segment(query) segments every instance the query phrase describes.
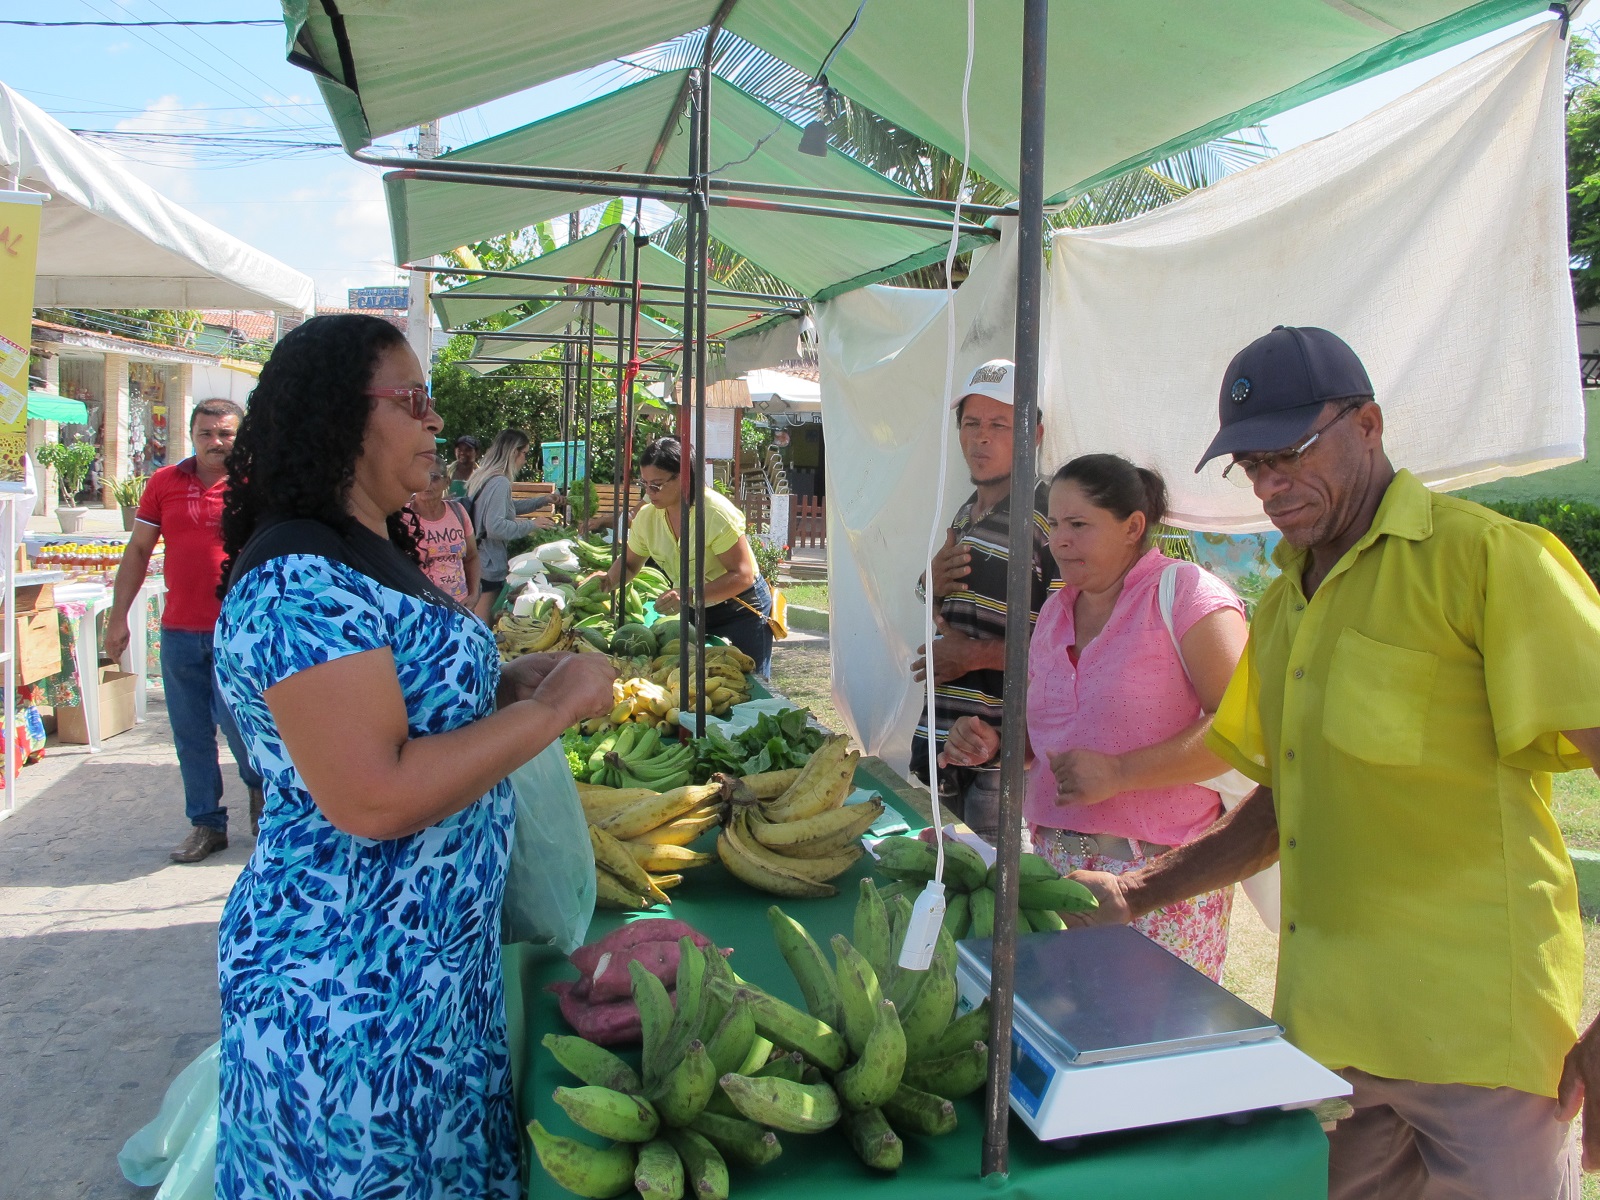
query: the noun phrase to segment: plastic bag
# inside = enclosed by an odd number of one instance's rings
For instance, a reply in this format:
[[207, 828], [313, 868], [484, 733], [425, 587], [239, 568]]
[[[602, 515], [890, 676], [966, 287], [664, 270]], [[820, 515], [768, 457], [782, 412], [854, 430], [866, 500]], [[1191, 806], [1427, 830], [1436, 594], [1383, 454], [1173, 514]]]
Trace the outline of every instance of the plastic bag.
[[143, 1187], [161, 1185], [154, 1200], [212, 1200], [215, 1194], [214, 1178], [219, 1116], [219, 1043], [213, 1043], [177, 1076], [167, 1090], [156, 1117], [129, 1138], [118, 1155], [118, 1164], [128, 1182]]
[[549, 943], [566, 955], [582, 944], [593, 913], [596, 895], [596, 877], [586, 821], [562, 744], [558, 740], [509, 776], [516, 796], [516, 821], [502, 913], [502, 941]]

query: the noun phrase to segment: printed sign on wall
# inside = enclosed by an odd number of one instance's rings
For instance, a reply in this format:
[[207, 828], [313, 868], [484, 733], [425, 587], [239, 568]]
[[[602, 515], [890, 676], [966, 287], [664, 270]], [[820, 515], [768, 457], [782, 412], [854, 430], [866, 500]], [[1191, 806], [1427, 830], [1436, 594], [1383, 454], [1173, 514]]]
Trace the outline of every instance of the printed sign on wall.
[[33, 193], [0, 191], [0, 489], [22, 490], [25, 474], [28, 363], [41, 208], [46, 197]]

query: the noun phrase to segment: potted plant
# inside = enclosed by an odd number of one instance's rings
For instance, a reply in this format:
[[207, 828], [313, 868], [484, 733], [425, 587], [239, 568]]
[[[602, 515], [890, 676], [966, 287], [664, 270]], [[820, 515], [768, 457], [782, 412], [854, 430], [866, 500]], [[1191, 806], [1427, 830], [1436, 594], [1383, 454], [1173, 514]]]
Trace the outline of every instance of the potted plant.
[[42, 466], [54, 468], [59, 476], [62, 495], [68, 503], [58, 508], [58, 518], [62, 532], [71, 533], [80, 531], [86, 508], [76, 506], [76, 499], [99, 452], [92, 442], [80, 441], [68, 443], [46, 443], [36, 450], [35, 457]]
[[111, 483], [111, 490], [120, 508], [124, 531], [133, 531], [134, 515], [149, 477], [144, 475], [135, 475]]

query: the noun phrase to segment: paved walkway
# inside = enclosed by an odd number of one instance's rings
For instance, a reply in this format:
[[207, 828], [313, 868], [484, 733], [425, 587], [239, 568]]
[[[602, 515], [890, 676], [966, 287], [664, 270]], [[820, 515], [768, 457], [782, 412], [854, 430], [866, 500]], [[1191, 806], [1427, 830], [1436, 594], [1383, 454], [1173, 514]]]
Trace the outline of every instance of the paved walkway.
[[97, 756], [78, 746], [51, 747], [42, 763], [23, 769], [18, 786], [24, 803], [0, 825], [0, 1114], [0, 1195], [10, 1200], [126, 1199], [154, 1194], [124, 1182], [114, 1159], [126, 1137], [151, 1118], [170, 1079], [219, 1034], [215, 929], [224, 901], [251, 848], [242, 786], [223, 747], [224, 775], [236, 828], [228, 850], [194, 866], [172, 864], [167, 854], [187, 833], [181, 788], [161, 691], [151, 689], [148, 722], [107, 741]]

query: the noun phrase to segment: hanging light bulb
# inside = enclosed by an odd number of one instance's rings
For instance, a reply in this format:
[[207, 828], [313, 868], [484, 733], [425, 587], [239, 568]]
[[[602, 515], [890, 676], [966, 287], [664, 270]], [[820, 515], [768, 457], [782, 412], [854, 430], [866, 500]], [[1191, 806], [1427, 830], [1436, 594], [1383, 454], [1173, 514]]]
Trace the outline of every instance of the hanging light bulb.
[[805, 126], [798, 148], [801, 153], [817, 157], [826, 157], [829, 146], [829, 135], [828, 122], [834, 114], [834, 93], [824, 77], [820, 81], [823, 91], [818, 116]]

